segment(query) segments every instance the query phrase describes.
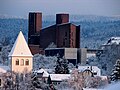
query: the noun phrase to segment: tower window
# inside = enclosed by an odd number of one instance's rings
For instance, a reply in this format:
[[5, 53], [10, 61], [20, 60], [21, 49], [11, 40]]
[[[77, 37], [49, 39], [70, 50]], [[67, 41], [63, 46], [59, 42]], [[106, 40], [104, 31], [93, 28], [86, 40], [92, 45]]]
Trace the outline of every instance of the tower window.
[[29, 65], [29, 60], [27, 59], [25, 63], [25, 65]]
[[65, 37], [67, 37], [67, 32], [65, 32]]
[[0, 87], [2, 83], [2, 82], [1, 78], [0, 81]]
[[25, 65], [24, 64], [24, 59], [21, 59], [21, 66]]
[[16, 65], [19, 65], [19, 59], [16, 60]]
[[63, 40], [63, 48], [65, 45], [65, 40]]

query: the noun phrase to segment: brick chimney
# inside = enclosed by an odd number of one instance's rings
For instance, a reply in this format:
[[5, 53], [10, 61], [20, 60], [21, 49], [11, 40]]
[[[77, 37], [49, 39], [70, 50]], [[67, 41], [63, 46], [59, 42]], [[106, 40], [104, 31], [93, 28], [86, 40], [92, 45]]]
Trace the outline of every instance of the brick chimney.
[[35, 33], [39, 33], [42, 28], [42, 13], [40, 12], [30, 12], [29, 15], [29, 34], [32, 35], [33, 34], [34, 36]]
[[69, 14], [65, 14], [64, 13], [60, 14], [56, 14], [56, 24], [61, 24], [70, 22], [69, 21]]

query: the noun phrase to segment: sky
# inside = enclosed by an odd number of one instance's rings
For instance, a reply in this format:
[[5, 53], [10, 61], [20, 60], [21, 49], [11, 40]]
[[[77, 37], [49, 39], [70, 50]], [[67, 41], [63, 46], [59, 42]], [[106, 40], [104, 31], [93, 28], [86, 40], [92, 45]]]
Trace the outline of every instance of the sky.
[[45, 15], [55, 15], [57, 13], [68, 13], [74, 15], [92, 15], [109, 16], [120, 15], [120, 0], [0, 0], [0, 14], [5, 14], [10, 16], [27, 17], [28, 13], [31, 12], [41, 12]]

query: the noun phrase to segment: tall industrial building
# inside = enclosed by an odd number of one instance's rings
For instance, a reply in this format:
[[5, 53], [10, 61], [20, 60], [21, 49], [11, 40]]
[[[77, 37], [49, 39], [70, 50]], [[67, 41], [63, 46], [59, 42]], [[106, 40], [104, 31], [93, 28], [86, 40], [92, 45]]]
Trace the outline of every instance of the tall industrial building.
[[63, 14], [65, 13], [57, 14], [56, 15], [56, 24], [50, 26], [42, 29], [42, 13], [29, 13], [29, 25], [28, 42], [29, 46], [33, 54], [37, 53], [41, 53], [42, 49], [44, 50], [46, 48], [52, 43], [54, 43], [56, 46], [56, 48], [79, 48], [80, 46], [80, 26], [76, 26], [75, 24], [69, 22], [69, 14]]
[[28, 43], [30, 44], [39, 45], [39, 37], [40, 31], [42, 27], [42, 13], [36, 13], [33, 12], [29, 13], [29, 25], [28, 29], [29, 27], [28, 38]]

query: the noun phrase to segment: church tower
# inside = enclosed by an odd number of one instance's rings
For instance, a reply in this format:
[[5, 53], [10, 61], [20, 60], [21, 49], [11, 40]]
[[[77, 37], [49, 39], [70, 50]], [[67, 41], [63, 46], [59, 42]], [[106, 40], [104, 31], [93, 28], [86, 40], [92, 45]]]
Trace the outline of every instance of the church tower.
[[20, 32], [14, 44], [10, 53], [9, 54], [10, 61], [11, 71], [13, 71], [17, 73], [27, 73], [31, 71], [32, 71], [33, 64], [32, 66], [33, 62], [32, 58], [34, 56], [32, 55], [30, 50], [24, 37], [21, 31]]

